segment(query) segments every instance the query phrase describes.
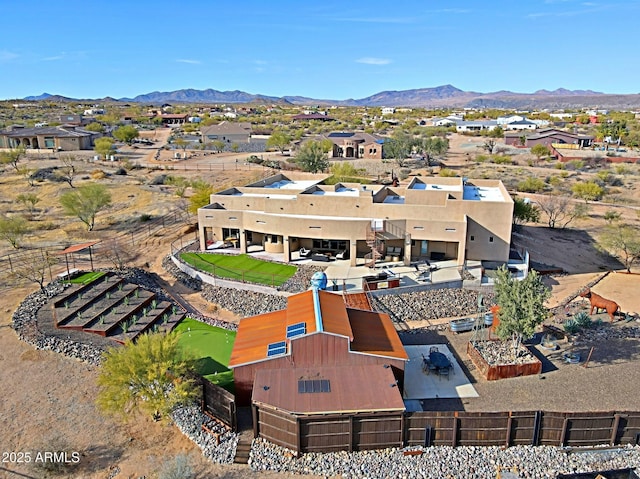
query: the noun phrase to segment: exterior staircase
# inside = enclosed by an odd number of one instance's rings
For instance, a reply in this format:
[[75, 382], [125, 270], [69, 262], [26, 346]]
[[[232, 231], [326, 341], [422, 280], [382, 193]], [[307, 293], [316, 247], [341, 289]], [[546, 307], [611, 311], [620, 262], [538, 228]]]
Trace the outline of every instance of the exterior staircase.
[[366, 243], [371, 251], [364, 256], [365, 260], [365, 266], [373, 268], [378, 260], [384, 256], [385, 246], [385, 242], [388, 240], [400, 239], [404, 240], [406, 236], [406, 231], [402, 228], [388, 221], [380, 220], [372, 220], [367, 229], [366, 234]]
[[246, 435], [240, 435], [238, 442], [234, 459], [234, 463], [241, 464], [248, 464], [252, 443], [252, 439]]

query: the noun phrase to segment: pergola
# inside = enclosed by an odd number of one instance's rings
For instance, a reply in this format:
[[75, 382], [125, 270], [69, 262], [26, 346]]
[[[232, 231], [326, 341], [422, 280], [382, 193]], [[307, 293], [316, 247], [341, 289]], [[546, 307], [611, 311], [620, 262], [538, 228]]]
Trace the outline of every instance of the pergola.
[[57, 254], [66, 256], [65, 257], [66, 268], [67, 276], [70, 276], [71, 272], [69, 265], [69, 259], [68, 255], [78, 253], [88, 249], [89, 253], [90, 263], [90, 267], [93, 272], [92, 247], [101, 241], [97, 240], [80, 244], [72, 245], [68, 247], [62, 251]]

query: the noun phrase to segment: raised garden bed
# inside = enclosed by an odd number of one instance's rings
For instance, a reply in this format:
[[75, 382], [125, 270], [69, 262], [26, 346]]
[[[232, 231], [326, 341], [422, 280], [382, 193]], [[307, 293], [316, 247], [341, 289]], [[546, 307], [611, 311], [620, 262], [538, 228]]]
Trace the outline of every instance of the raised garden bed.
[[469, 342], [467, 345], [467, 353], [474, 365], [487, 380], [495, 380], [529, 375], [540, 374], [542, 370], [542, 362], [531, 353], [526, 346], [522, 344], [515, 359], [512, 350], [512, 345], [510, 341], [482, 341], [474, 343]]

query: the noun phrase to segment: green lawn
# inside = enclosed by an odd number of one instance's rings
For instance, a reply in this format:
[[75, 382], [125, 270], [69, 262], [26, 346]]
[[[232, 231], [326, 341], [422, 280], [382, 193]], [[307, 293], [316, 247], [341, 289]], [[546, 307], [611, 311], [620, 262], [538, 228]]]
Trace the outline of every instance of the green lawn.
[[206, 253], [182, 253], [181, 258], [189, 265], [218, 277], [273, 286], [280, 286], [298, 271], [296, 266], [259, 260], [245, 254], [237, 255], [230, 255]]
[[73, 284], [87, 284], [96, 280], [106, 274], [103, 272], [85, 272], [87, 273], [82, 273], [75, 277], [71, 279], [64, 281]]
[[232, 349], [236, 334], [235, 332], [206, 324], [190, 318], [186, 318], [173, 329], [180, 335], [179, 342], [182, 348], [198, 360], [198, 372], [212, 382], [228, 390], [233, 392], [233, 372], [228, 367]]

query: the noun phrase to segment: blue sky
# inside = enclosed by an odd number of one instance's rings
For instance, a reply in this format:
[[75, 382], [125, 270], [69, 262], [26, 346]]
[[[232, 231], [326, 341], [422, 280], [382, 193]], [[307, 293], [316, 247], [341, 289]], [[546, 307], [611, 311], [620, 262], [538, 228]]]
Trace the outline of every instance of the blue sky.
[[4, 1], [2, 33], [0, 37], [0, 99], [14, 99], [45, 92], [78, 98], [129, 97], [154, 91], [169, 91], [185, 88], [247, 91], [273, 96], [298, 95], [321, 99], [361, 98], [386, 90], [402, 90], [450, 84], [462, 89], [483, 92], [502, 90], [530, 92], [540, 89], [588, 89], [610, 93], [640, 93], [640, 65], [637, 50], [640, 21], [640, 0], [615, 1], [545, 0], [475, 1], [435, 0], [397, 1], [209, 0], [157, 1], [137, 0]]

